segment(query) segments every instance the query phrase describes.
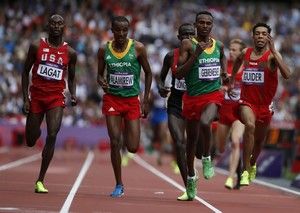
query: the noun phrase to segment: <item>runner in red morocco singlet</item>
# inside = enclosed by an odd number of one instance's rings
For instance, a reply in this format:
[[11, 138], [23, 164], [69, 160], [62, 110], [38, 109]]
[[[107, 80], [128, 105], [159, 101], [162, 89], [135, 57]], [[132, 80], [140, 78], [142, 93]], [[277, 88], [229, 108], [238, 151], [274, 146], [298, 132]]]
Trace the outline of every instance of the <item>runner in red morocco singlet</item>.
[[[234, 64], [233, 69], [233, 80], [242, 62], [244, 65], [242, 80], [241, 95], [239, 102], [239, 118], [245, 126], [245, 131], [243, 141], [243, 172], [241, 176], [240, 186], [248, 186], [252, 180], [256, 178], [256, 161], [260, 153], [267, 134], [273, 112], [272, 109], [272, 101], [276, 91], [278, 83], [278, 75], [277, 71], [279, 70], [282, 77], [286, 79], [290, 77], [291, 73], [289, 68], [283, 60], [279, 52], [275, 49], [273, 39], [270, 34], [272, 29], [266, 23], [257, 23], [252, 29], [253, 36], [254, 48], [246, 48], [238, 58]], [[230, 95], [233, 96], [232, 91], [229, 91]]]
[[[60, 129], [63, 113], [63, 109], [65, 106], [65, 92], [66, 86], [65, 77], [68, 76], [68, 86], [71, 96], [71, 103], [73, 107], [77, 103], [75, 95], [76, 90], [75, 77], [75, 66], [77, 58], [75, 50], [70, 47], [62, 38], [65, 26], [64, 19], [58, 14], [50, 16], [47, 27], [48, 29], [48, 38], [44, 38], [40, 39], [39, 43], [33, 43], [29, 48], [22, 76], [22, 86], [24, 102], [23, 112], [27, 115], [26, 126], [26, 144], [31, 147], [34, 146], [41, 133], [40, 127], [44, 117], [46, 115], [47, 133], [46, 143], [43, 149], [42, 158], [42, 162], [39, 175], [35, 185], [35, 192], [40, 193], [47, 193], [48, 191], [44, 186], [43, 182], [47, 170], [54, 153], [56, 138], [57, 134]], [[32, 68], [32, 82], [29, 88], [29, 74]]]

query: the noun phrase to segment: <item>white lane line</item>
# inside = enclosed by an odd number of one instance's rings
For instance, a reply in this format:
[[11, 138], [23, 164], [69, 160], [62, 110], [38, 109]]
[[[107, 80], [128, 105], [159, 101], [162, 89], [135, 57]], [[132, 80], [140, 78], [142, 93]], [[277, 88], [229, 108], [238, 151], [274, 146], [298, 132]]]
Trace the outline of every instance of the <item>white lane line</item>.
[[68, 213], [72, 202], [75, 195], [83, 179], [91, 164], [94, 158], [94, 152], [90, 150], [85, 161], [75, 182], [67, 198], [64, 203], [62, 209], [61, 207], [60, 213]]
[[0, 150], [0, 154], [1, 154], [5, 153], [9, 151], [9, 148], [7, 147], [1, 147]]
[[0, 207], [0, 211], [16, 211], [21, 210], [19, 208], [9, 207]]
[[[261, 180], [256, 179], [252, 181], [254, 182], [254, 183], [265, 186], [271, 188], [279, 190], [290, 193], [296, 195], [300, 196], [300, 192], [290, 189], [284, 187], [278, 186], [274, 184], [269, 183]], [[221, 174], [226, 175], [229, 173], [225, 170], [220, 168], [215, 168], [216, 172], [220, 173]]]
[[[184, 192], [185, 190], [185, 188], [172, 179], [161, 172], [151, 165], [145, 161], [140, 157], [137, 155], [136, 154], [133, 158], [134, 161], [138, 164], [151, 172], [160, 178], [164, 180], [174, 186], [180, 190]], [[196, 195], [195, 199], [210, 209], [214, 212], [219, 213], [221, 213], [221, 211], [210, 204], [201, 198], [197, 196]]]
[[21, 165], [35, 161], [39, 159], [40, 159], [41, 155], [41, 153], [40, 153], [27, 157], [11, 162], [3, 165], [0, 165], [0, 171], [6, 170], [9, 169], [20, 166]]

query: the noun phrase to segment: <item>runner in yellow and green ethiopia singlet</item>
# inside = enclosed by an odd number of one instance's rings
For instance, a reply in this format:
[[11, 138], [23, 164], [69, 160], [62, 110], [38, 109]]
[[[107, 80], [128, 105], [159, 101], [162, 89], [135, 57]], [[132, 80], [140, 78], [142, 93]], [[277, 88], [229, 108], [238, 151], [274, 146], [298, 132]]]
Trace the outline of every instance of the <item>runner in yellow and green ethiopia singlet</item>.
[[107, 42], [104, 59], [107, 66], [107, 80], [109, 84], [109, 93], [113, 95], [124, 97], [128, 97], [137, 96], [141, 90], [139, 85], [140, 79], [141, 66], [137, 59], [135, 52], [135, 44], [133, 39], [129, 39], [128, 44], [124, 52], [120, 53], [113, 50], [111, 41]]
[[[201, 95], [202, 94], [206, 94], [218, 90], [221, 86], [220, 71], [221, 73], [220, 54], [220, 42], [213, 39], [213, 43], [212, 47], [206, 49], [200, 54], [192, 67], [190, 71], [185, 78], [187, 89], [188, 95], [193, 96]], [[192, 40], [193, 46], [194, 51], [198, 42], [194, 37]]]

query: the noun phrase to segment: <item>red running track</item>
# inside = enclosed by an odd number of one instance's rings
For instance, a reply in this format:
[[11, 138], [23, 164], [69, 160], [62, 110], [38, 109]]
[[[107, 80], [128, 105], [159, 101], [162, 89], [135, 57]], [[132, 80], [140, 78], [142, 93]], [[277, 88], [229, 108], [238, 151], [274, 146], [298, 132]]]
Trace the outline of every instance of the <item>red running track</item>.
[[151, 213], [170, 212], [174, 213], [211, 212], [249, 212], [254, 213], [264, 212], [280, 213], [284, 212], [293, 213], [299, 212], [300, 206], [300, 195], [289, 193], [255, 184], [245, 187], [240, 190], [227, 190], [223, 185], [226, 177], [218, 172], [213, 179], [208, 181], [201, 177], [198, 183], [198, 197], [193, 201], [182, 202], [175, 200], [184, 190], [180, 176], [173, 173], [169, 163], [170, 159], [166, 157], [162, 166], [157, 166], [155, 157], [144, 154], [136, 155], [123, 170], [123, 180], [125, 187], [125, 195], [121, 198], [112, 199], [109, 195], [115, 183], [110, 161], [109, 152], [89, 151], [72, 151], [56, 150], [53, 160], [49, 168], [45, 181], [46, 186], [49, 190], [49, 194], [34, 194], [34, 183], [37, 176], [40, 164], [40, 149], [21, 148], [0, 149], [0, 212], [68, 212], [119, 213]]

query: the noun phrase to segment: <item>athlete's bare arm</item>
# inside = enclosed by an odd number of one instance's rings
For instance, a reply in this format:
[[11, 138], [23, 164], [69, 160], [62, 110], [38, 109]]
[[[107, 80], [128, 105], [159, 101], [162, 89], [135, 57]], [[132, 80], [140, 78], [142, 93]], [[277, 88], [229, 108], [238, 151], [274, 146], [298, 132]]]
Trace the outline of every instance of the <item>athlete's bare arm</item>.
[[29, 74], [32, 67], [36, 59], [36, 57], [38, 49], [38, 44], [34, 43], [30, 45], [25, 62], [24, 67], [24, 69], [22, 75], [22, 87], [23, 99], [24, 103], [23, 110], [24, 114], [28, 114], [29, 112], [29, 106], [30, 108], [29, 99], [28, 89], [29, 85]]
[[72, 106], [76, 106], [77, 105], [76, 90], [76, 84], [75, 71], [75, 67], [77, 60], [77, 56], [76, 52], [73, 48], [69, 47], [68, 49], [69, 55], [70, 61], [69, 59], [68, 70], [68, 88], [71, 95], [71, 104]]
[[150, 110], [149, 101], [149, 97], [152, 80], [152, 74], [151, 69], [149, 64], [146, 50], [144, 45], [140, 42], [136, 41], [135, 45], [135, 49], [137, 57], [137, 58], [143, 69], [145, 74], [145, 88], [143, 100], [142, 109], [142, 117], [145, 118], [146, 118]]
[[169, 51], [164, 58], [163, 65], [161, 69], [160, 76], [159, 80], [158, 81], [159, 94], [164, 98], [167, 97], [168, 93], [170, 92], [170, 88], [166, 88], [164, 85], [165, 80], [170, 68], [171, 68], [173, 61], [173, 57], [174, 53], [173, 51]]
[[193, 65], [200, 54], [209, 46], [210, 42], [202, 42], [202, 41], [198, 43], [195, 51], [193, 50], [192, 45], [192, 41], [189, 39], [183, 39], [179, 50], [179, 55], [178, 66], [176, 70], [175, 77], [179, 79], [181, 79], [185, 77]]
[[268, 40], [269, 48], [272, 54], [270, 55], [269, 60], [269, 65], [271, 70], [275, 70], [277, 66], [278, 67], [280, 72], [283, 77], [283, 78], [287, 79], [290, 77], [291, 73], [290, 69], [289, 68], [285, 62], [283, 61], [282, 57], [278, 51], [276, 51], [274, 44], [273, 37], [272, 39], [271, 35], [268, 35], [267, 40]]
[[220, 59], [221, 69], [221, 73], [222, 83], [225, 85], [229, 84], [229, 79], [227, 71], [227, 61], [224, 51], [224, 46], [225, 45], [221, 44], [220, 53]]
[[100, 86], [101, 86], [104, 91], [106, 93], [109, 87], [109, 86], [104, 75], [106, 65], [104, 59], [105, 49], [104, 47], [100, 47], [98, 51], [97, 57], [98, 63], [98, 70], [97, 81]]

